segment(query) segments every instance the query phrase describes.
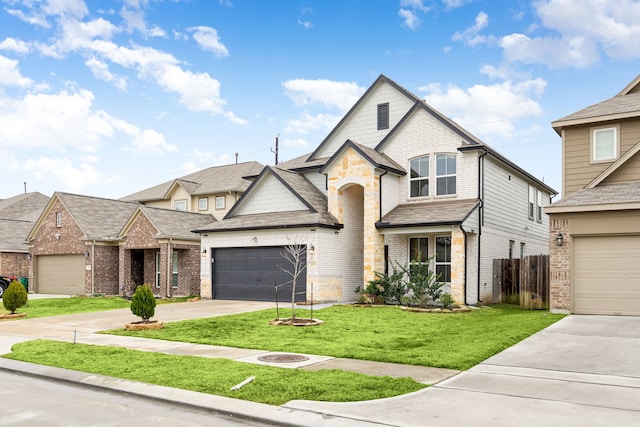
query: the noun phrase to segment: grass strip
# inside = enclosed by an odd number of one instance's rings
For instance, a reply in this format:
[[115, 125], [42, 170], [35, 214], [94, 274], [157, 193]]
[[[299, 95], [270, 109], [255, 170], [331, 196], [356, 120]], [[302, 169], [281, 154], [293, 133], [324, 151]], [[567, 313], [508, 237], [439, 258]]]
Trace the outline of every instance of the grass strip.
[[[502, 305], [479, 309], [464, 313], [416, 313], [403, 311], [396, 307], [361, 308], [343, 305], [313, 311], [313, 316], [326, 322], [322, 326], [305, 327], [271, 326], [268, 322], [276, 317], [276, 310], [269, 310], [225, 316], [166, 323], [164, 329], [151, 331], [138, 331], [112, 330], [107, 333], [203, 344], [229, 346], [233, 347], [323, 355], [338, 357], [465, 370], [559, 320], [564, 316], [541, 311], [520, 310], [517, 306]], [[309, 316], [309, 311], [296, 308], [296, 317]], [[280, 315], [288, 316], [288, 311], [280, 309]]]
[[[132, 350], [120, 348], [67, 343], [49, 340], [33, 340], [13, 345], [12, 352], [1, 357], [5, 358], [154, 384], [275, 405], [298, 399], [322, 401], [347, 402], [377, 399], [395, 396], [419, 390], [427, 386], [409, 378], [377, 377], [337, 370], [310, 371], [274, 367], [231, 361], [227, 359], [214, 359], [190, 356], [182, 356]], [[229, 389], [252, 375], [256, 377], [254, 381], [234, 392]]]

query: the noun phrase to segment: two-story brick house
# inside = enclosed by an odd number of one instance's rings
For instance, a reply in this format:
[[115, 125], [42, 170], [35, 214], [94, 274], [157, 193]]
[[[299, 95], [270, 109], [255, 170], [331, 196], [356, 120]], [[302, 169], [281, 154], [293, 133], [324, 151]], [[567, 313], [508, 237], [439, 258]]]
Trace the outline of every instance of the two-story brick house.
[[545, 209], [550, 217], [551, 257], [550, 276], [551, 311], [560, 313], [640, 315], [640, 153], [640, 75], [619, 93], [611, 98], [554, 121], [551, 125], [562, 138], [563, 198]]
[[283, 248], [290, 242], [306, 245], [305, 260], [307, 267], [299, 283], [300, 301], [350, 301], [356, 299], [355, 290], [374, 278], [374, 273], [387, 271], [392, 260], [403, 264], [429, 261], [458, 303], [473, 304], [492, 301], [498, 296], [492, 285], [492, 259], [548, 252], [548, 220], [542, 209], [548, 205], [554, 190], [498, 153], [461, 127], [385, 76], [380, 76], [312, 153], [263, 170], [238, 202], [222, 220], [196, 230], [202, 237], [202, 249], [207, 251], [207, 261], [201, 264], [201, 296], [205, 298], [274, 300], [274, 286], [291, 280], [282, 270], [288, 268], [282, 256]]

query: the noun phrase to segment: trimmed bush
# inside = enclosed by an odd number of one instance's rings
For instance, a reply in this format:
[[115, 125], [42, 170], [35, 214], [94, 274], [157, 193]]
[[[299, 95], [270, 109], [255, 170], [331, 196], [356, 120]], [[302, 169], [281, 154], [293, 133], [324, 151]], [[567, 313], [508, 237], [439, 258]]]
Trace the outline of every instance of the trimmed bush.
[[152, 318], [155, 312], [156, 302], [154, 295], [149, 284], [145, 284], [137, 287], [132, 297], [131, 310], [133, 314], [141, 318], [143, 322], [148, 322], [150, 318]]
[[15, 280], [10, 283], [9, 287], [5, 290], [2, 296], [3, 304], [6, 310], [10, 311], [11, 314], [15, 314], [15, 311], [26, 304], [28, 300], [28, 295], [23, 285]]

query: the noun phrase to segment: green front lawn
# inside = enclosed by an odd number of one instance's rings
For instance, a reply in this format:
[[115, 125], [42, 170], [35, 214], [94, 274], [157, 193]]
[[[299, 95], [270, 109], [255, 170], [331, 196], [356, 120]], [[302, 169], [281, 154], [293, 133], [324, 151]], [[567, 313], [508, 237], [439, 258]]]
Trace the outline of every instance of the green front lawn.
[[[377, 399], [409, 393], [427, 387], [409, 378], [376, 377], [337, 370], [310, 371], [272, 367], [232, 361], [225, 359], [215, 359], [137, 351], [121, 348], [84, 345], [45, 340], [34, 340], [13, 345], [12, 353], [4, 355], [5, 358], [76, 370], [86, 372], [154, 384], [275, 405], [280, 405], [293, 399], [345, 402]], [[236, 391], [229, 390], [251, 376], [256, 376], [254, 381]]]
[[[131, 301], [124, 298], [116, 296], [102, 297], [94, 297], [75, 296], [67, 298], [43, 298], [28, 300], [28, 304], [17, 309], [15, 313], [27, 313], [27, 318], [35, 318], [71, 314], [102, 311], [126, 308], [130, 308]], [[165, 299], [157, 300], [157, 304], [160, 304], [186, 301], [189, 297], [183, 297], [179, 298], [166, 300]], [[5, 309], [2, 303], [0, 303], [0, 314], [7, 314], [10, 312]]]
[[[313, 317], [325, 321], [324, 325], [311, 327], [270, 326], [268, 322], [276, 317], [275, 309], [249, 313], [169, 323], [161, 330], [136, 331], [112, 330], [107, 333], [186, 342], [276, 351], [301, 353], [465, 370], [559, 320], [564, 316], [541, 311], [526, 311], [514, 306], [500, 305], [464, 313], [445, 314], [405, 312], [396, 307], [359, 308], [350, 306], [335, 306], [315, 311]], [[308, 310], [296, 309], [297, 317], [309, 316]], [[289, 315], [287, 310], [280, 310], [280, 316]]]

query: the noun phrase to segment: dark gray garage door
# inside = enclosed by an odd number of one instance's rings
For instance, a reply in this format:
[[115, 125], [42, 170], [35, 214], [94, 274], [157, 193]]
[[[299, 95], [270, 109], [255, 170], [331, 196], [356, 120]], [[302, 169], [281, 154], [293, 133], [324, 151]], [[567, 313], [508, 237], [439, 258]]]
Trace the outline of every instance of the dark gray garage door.
[[[291, 301], [291, 295], [292, 287], [290, 283], [291, 277], [280, 268], [291, 270], [292, 266], [283, 258], [282, 254], [285, 249], [281, 247], [253, 247], [249, 248], [219, 248], [213, 250], [212, 274], [213, 284], [213, 299], [232, 300], [275, 301], [274, 283], [280, 285], [287, 284], [278, 288], [278, 300], [282, 302]], [[299, 276], [296, 288], [296, 302], [304, 302], [306, 298], [306, 270]], [[306, 250], [302, 262], [306, 264]]]

